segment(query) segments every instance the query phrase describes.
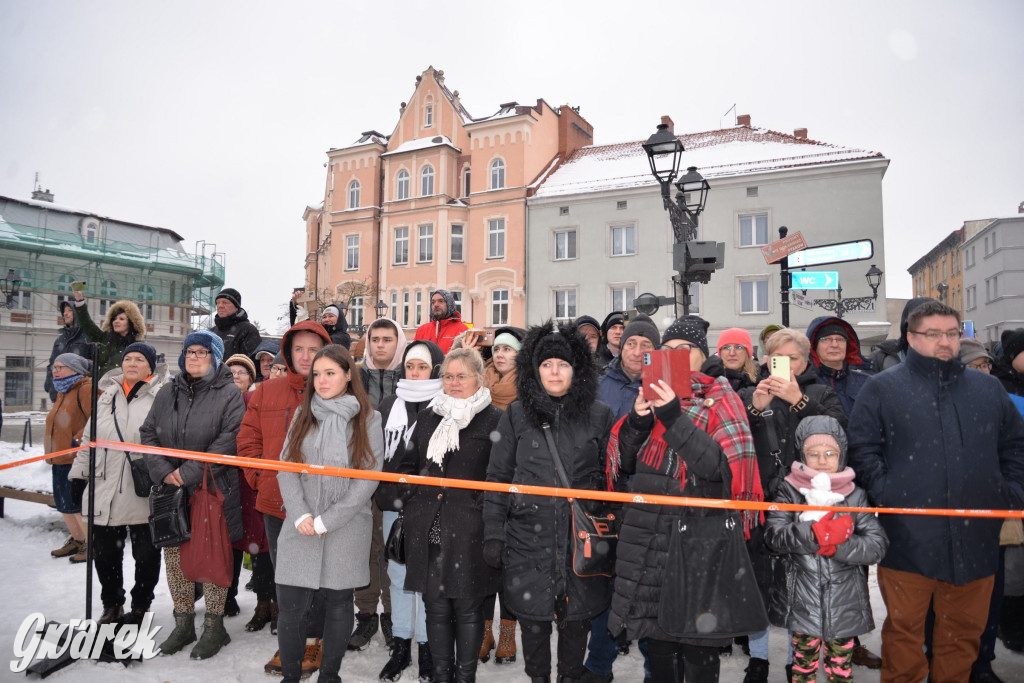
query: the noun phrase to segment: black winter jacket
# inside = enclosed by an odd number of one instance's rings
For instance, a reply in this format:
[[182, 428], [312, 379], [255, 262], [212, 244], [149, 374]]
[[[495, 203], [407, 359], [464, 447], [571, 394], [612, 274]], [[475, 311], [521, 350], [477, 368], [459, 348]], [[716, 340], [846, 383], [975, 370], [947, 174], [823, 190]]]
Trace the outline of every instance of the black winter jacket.
[[[966, 509], [1019, 509], [1024, 506], [1024, 420], [996, 378], [977, 371], [968, 371], [959, 360], [944, 361], [922, 355], [910, 348], [903, 364], [872, 377], [859, 395], [849, 426], [850, 465], [874, 506]], [[892, 545], [880, 566], [959, 585], [995, 574], [998, 558], [999, 532], [1003, 520], [887, 514], [880, 519]]]
[[[748, 418], [756, 449], [762, 486], [767, 501], [773, 500], [774, 492], [771, 485], [778, 485], [782, 478], [788, 474], [791, 466], [798, 456], [794, 437], [797, 425], [803, 418], [813, 415], [829, 415], [837, 419], [845, 430], [847, 423], [847, 417], [839, 397], [834, 391], [818, 382], [817, 369], [809, 361], [807, 367], [796, 379], [808, 400], [799, 408], [778, 397], [774, 397], [766, 409], [772, 411], [772, 415], [766, 416], [753, 409], [752, 399], [756, 386], [745, 387], [738, 392], [747, 410]], [[774, 429], [777, 445], [780, 451], [778, 463], [772, 455], [772, 446], [767, 429]], [[762, 365], [759, 372], [758, 382], [768, 377], [769, 371], [767, 365]]]
[[[484, 492], [466, 489], [414, 486], [405, 508], [406, 590], [424, 593], [426, 588], [428, 572], [429, 533], [435, 517], [440, 514], [440, 584], [443, 598], [475, 598], [493, 595], [501, 588], [501, 572], [487, 565], [483, 557], [484, 528], [483, 517]], [[482, 481], [486, 478], [491, 448], [490, 434], [494, 431], [503, 412], [494, 406], [489, 406], [475, 416], [459, 434], [459, 450], [446, 452], [442, 467], [427, 459], [427, 450], [430, 439], [443, 418], [428, 408], [419, 413], [409, 448], [405, 452], [397, 471], [410, 474]]]
[[[245, 410], [244, 401], [226, 365], [221, 364], [209, 376], [189, 382], [185, 373], [180, 374], [160, 389], [145, 421], [139, 430], [143, 445], [222, 455], [236, 455], [236, 439]], [[212, 466], [216, 485], [225, 495], [224, 510], [232, 543], [241, 540], [243, 532], [237, 467], [217, 464]], [[205, 463], [195, 460], [146, 453], [145, 458], [153, 482], [159, 484], [174, 470], [179, 469], [190, 498], [203, 478]]]
[[224, 344], [224, 359], [239, 353], [252, 357], [261, 341], [261, 336], [256, 326], [249, 322], [248, 315], [244, 309], [239, 309], [236, 313], [226, 317], [215, 316], [214, 320], [215, 326], [209, 330], [221, 338]]
[[[51, 355], [47, 364], [44, 389], [49, 394], [51, 401], [56, 401], [57, 392], [52, 383], [52, 366], [57, 356], [66, 353], [72, 353], [88, 359], [92, 359], [92, 349], [90, 340], [78, 324], [77, 312], [75, 312], [75, 322], [70, 326], [63, 326], [61, 330], [53, 344]], [[75, 311], [75, 306], [68, 306]]]
[[[666, 571], [672, 529], [693, 512], [684, 507], [644, 504], [626, 504], [617, 550], [616, 580], [608, 626], [610, 633], [618, 634], [625, 630], [630, 640], [645, 638], [679, 642], [680, 638], [668, 634], [659, 627], [659, 615], [665, 610], [676, 610], [680, 606], [662, 603], [662, 586], [682, 580]], [[731, 498], [731, 472], [725, 453], [719, 444], [684, 415], [680, 416], [663, 435], [671, 449], [655, 468], [638, 458], [650, 435], [654, 420], [645, 421], [630, 412], [619, 431], [620, 468], [624, 475], [633, 475], [629, 488], [631, 493], [716, 498]], [[668, 472], [676, 456], [685, 462], [687, 476], [685, 488], [681, 491], [679, 480]], [[718, 642], [712, 638], [685, 642], [702, 645], [726, 644], [729, 639]]]
[[[800, 512], [769, 511], [766, 518], [765, 541], [775, 551], [782, 554], [782, 568], [776, 570], [768, 617], [773, 625], [828, 640], [846, 639], [869, 632], [874, 628], [866, 571], [866, 566], [880, 562], [888, 547], [888, 540], [877, 517], [871, 513], [850, 513], [855, 522], [854, 533], [848, 540], [837, 546], [835, 554], [828, 557], [817, 554], [819, 547], [810, 521], [799, 522]], [[776, 500], [783, 503], [806, 504], [806, 498], [786, 481], [779, 489]], [[836, 506], [869, 507], [867, 496], [861, 487], [857, 488]]]
[[360, 376], [371, 402], [375, 409], [379, 409], [385, 399], [395, 395], [398, 380], [403, 378], [404, 370], [401, 366], [395, 370], [377, 369], [369, 369], [364, 366], [359, 366]]

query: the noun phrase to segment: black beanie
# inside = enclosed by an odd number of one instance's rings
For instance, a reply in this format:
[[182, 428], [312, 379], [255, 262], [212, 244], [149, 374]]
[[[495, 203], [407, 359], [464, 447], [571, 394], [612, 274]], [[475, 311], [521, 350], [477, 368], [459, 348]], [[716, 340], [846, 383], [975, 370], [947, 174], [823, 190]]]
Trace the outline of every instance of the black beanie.
[[240, 309], [242, 308], [241, 301], [241, 296], [237, 289], [229, 288], [225, 288], [216, 295], [215, 299], [225, 298]]
[[837, 322], [833, 322], [821, 326], [817, 329], [814, 335], [814, 341], [815, 345], [822, 338], [833, 335], [838, 335], [849, 341], [850, 337], [848, 329], [843, 325]]
[[156, 371], [157, 361], [157, 356], [156, 349], [152, 346], [144, 342], [134, 342], [126, 347], [121, 357], [122, 363], [126, 354], [134, 352], [139, 353], [144, 356], [149, 364], [151, 374]]
[[662, 339], [663, 344], [670, 340], [678, 339], [686, 341], [696, 345], [701, 349], [705, 356], [709, 357], [709, 351], [706, 334], [710, 324], [698, 316], [690, 315], [678, 319], [667, 328]]
[[648, 316], [643, 314], [639, 314], [633, 317], [625, 327], [620, 343], [620, 347], [624, 347], [629, 337], [636, 336], [641, 336], [650, 340], [655, 347], [659, 346], [660, 342], [660, 334], [656, 326]]
[[542, 362], [549, 359], [554, 358], [566, 361], [572, 364], [575, 360], [571, 346], [562, 333], [555, 327], [552, 332], [544, 336], [538, 342], [532, 356], [536, 366], [539, 367]]

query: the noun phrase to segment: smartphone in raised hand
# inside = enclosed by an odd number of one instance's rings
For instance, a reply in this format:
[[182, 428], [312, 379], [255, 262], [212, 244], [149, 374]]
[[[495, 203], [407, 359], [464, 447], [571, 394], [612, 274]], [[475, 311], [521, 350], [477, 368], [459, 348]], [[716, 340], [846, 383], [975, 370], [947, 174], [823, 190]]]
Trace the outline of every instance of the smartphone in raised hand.
[[83, 280], [84, 281], [75, 281], [71, 283], [71, 287], [72, 291], [82, 291], [86, 290], [87, 282]]
[[788, 356], [771, 356], [769, 362], [770, 374], [783, 380], [788, 382], [791, 378], [790, 359]]

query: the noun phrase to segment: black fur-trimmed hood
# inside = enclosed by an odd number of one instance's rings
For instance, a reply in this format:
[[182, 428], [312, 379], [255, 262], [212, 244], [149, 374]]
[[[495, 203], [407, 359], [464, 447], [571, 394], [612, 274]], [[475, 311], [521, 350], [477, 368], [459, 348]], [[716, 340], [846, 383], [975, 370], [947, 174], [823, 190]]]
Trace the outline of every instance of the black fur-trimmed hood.
[[[530, 421], [537, 426], [554, 418], [559, 402], [547, 394], [540, 381], [537, 366], [545, 359], [534, 356], [542, 341], [546, 347], [553, 342], [564, 344], [571, 356], [574, 373], [570, 389], [560, 403], [566, 417], [577, 418], [586, 415], [597, 398], [597, 371], [587, 342], [578, 332], [574, 325], [560, 325], [556, 327], [551, 320], [541, 325], [529, 327], [523, 341], [523, 345], [516, 358], [517, 374], [516, 380], [518, 400]], [[551, 339], [547, 338], [552, 335], [559, 335]]]

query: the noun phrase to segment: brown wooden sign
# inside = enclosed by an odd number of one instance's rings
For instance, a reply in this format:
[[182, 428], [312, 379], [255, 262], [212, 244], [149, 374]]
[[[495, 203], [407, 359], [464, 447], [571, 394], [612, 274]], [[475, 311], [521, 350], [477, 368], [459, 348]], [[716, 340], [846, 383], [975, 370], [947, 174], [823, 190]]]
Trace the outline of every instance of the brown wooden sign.
[[770, 264], [778, 262], [783, 258], [793, 253], [807, 249], [807, 244], [801, 232], [798, 231], [784, 238], [770, 244], [762, 248], [762, 253], [765, 259], [766, 263]]

